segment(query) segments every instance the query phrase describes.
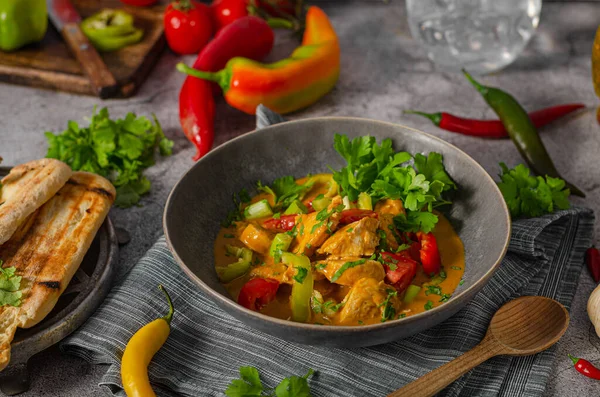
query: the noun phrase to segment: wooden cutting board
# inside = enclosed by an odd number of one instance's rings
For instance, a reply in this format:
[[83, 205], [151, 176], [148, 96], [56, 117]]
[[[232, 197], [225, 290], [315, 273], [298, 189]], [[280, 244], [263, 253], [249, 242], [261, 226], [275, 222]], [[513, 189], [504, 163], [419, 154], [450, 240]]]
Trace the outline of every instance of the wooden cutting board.
[[[0, 51], [0, 82], [64, 91], [78, 94], [95, 95], [78, 62], [70, 52], [60, 34], [49, 21], [48, 31], [42, 41], [9, 53]], [[153, 67], [165, 45], [163, 26], [163, 18], [164, 6], [160, 5], [149, 7], [135, 7], [127, 6], [117, 0], [71, 0], [83, 19], [105, 8], [121, 8], [134, 16], [136, 27], [144, 28], [144, 36], [141, 42], [113, 52], [100, 54], [120, 86], [120, 97], [132, 96]]]

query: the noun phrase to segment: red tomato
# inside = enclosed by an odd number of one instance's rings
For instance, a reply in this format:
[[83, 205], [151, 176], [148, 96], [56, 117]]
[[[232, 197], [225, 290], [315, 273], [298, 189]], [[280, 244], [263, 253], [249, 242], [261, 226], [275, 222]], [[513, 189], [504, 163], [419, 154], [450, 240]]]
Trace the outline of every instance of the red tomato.
[[378, 216], [376, 212], [370, 210], [360, 209], [351, 209], [347, 210], [343, 210], [341, 213], [341, 217], [339, 223], [342, 224], [347, 224], [355, 222], [365, 217], [377, 218]]
[[264, 306], [271, 302], [275, 297], [279, 286], [279, 282], [273, 279], [255, 278], [248, 281], [241, 289], [238, 299], [239, 304], [251, 310], [258, 311]]
[[286, 231], [292, 230], [295, 225], [295, 220], [297, 215], [283, 215], [278, 218], [272, 218], [267, 220], [263, 222], [263, 227], [267, 229], [273, 230], [277, 230]]
[[402, 292], [410, 285], [416, 274], [417, 266], [417, 262], [407, 257], [407, 255], [382, 252], [383, 263], [384, 269], [385, 267], [387, 281], [395, 287], [397, 291]]
[[217, 31], [223, 27], [231, 23], [240, 18], [248, 15], [247, 5], [247, 0], [214, 0], [210, 6], [212, 13], [214, 23]]
[[166, 38], [170, 48], [175, 52], [179, 54], [193, 54], [197, 53], [208, 43], [212, 36], [213, 32], [213, 25], [210, 8], [206, 5], [192, 0], [180, 0], [168, 5], [164, 15], [164, 25]]
[[154, 4], [157, 3], [158, 0], [121, 0], [121, 2], [128, 5], [139, 6], [149, 6]]
[[441, 266], [441, 261], [438, 247], [436, 238], [432, 233], [428, 233], [418, 232], [417, 237], [420, 242], [421, 246], [420, 253], [420, 257], [424, 272], [429, 275], [436, 274], [440, 272]]

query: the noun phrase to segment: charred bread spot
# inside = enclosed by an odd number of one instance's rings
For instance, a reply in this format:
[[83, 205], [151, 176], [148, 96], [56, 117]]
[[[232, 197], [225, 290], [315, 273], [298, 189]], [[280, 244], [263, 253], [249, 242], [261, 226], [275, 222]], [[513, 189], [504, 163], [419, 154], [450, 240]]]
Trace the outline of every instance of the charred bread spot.
[[106, 197], [112, 200], [114, 199], [112, 194], [106, 190], [102, 188], [96, 187], [89, 189], [91, 191], [97, 193]]
[[50, 289], [60, 289], [60, 282], [56, 281], [41, 281], [43, 282], [38, 282], [38, 284], [42, 285]]

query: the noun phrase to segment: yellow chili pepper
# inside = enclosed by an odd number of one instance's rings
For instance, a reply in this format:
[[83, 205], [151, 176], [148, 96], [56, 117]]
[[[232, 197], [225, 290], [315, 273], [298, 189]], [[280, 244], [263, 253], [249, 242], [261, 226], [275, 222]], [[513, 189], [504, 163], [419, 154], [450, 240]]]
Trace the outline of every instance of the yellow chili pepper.
[[128, 342], [122, 358], [121, 367], [121, 373], [122, 381], [125, 392], [128, 397], [155, 397], [156, 395], [151, 387], [147, 370], [149, 364], [153, 357], [166, 341], [170, 332], [170, 324], [174, 312], [174, 308], [170, 297], [162, 285], [159, 285], [159, 289], [164, 292], [169, 306], [169, 310], [168, 314], [149, 323], [137, 331]]

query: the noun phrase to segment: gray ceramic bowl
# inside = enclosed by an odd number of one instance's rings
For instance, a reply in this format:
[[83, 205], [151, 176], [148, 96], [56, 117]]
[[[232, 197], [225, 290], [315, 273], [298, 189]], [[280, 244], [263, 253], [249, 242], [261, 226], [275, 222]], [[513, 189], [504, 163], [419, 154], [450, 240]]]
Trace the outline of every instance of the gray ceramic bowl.
[[[332, 117], [310, 119], [283, 123], [243, 135], [215, 149], [193, 166], [174, 187], [167, 201], [164, 216], [164, 229], [169, 246], [179, 264], [197, 286], [224, 310], [241, 321], [264, 332], [293, 342], [336, 347], [353, 347], [380, 344], [406, 337], [438, 324], [454, 314], [469, 302], [491, 277], [506, 252], [510, 233], [510, 220], [507, 208], [500, 192], [492, 179], [481, 166], [459, 149], [437, 138], [413, 129], [394, 124], [364, 119]], [[433, 151], [442, 153], [447, 171], [460, 187], [457, 197], [447, 215], [464, 243], [466, 258], [465, 282], [447, 303], [429, 311], [398, 320], [373, 325], [343, 327], [295, 323], [270, 317], [246, 309], [233, 301], [218, 280], [214, 267], [213, 242], [222, 221], [233, 207], [231, 196], [246, 187], [252, 194], [257, 179], [268, 183], [281, 176], [290, 175], [301, 177], [309, 173], [328, 172], [328, 164], [336, 168], [343, 166], [342, 160], [333, 149], [334, 133], [342, 133], [351, 137], [370, 135], [378, 139], [393, 138], [395, 150], [426, 153]]]

